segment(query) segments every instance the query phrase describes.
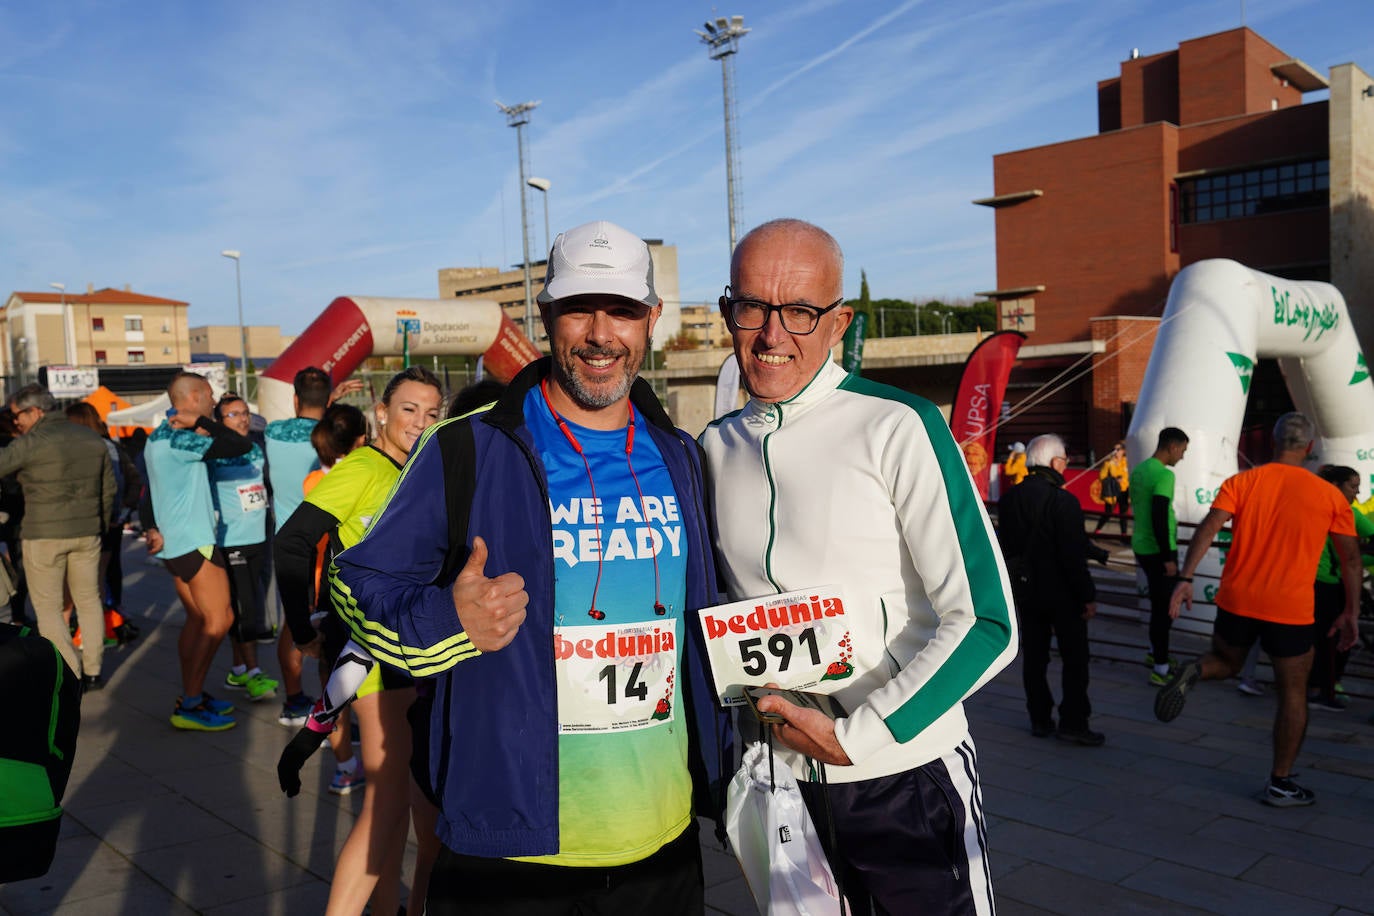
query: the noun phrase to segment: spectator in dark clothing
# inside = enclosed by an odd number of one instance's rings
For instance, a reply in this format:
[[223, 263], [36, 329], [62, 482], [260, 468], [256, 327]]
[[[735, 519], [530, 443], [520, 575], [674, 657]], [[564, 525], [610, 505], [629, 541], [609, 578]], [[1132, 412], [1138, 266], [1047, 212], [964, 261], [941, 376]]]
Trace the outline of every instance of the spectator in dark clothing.
[[[9, 601], [12, 623], [36, 627], [36, 621], [27, 614], [28, 588], [22, 562], [22, 541], [19, 536], [20, 526], [24, 513], [24, 501], [22, 489], [15, 473], [0, 479], [0, 544], [4, 545], [11, 567], [10, 573], [15, 590]], [[19, 435], [15, 422], [13, 411], [7, 406], [0, 410], [0, 448], [9, 446]]]
[[[1007, 491], [999, 500], [999, 537], [1010, 575], [1021, 626], [1023, 678], [1033, 733], [1037, 738], [1055, 734], [1059, 739], [1086, 746], [1100, 746], [1106, 737], [1088, 728], [1091, 708], [1087, 693], [1089, 680], [1087, 622], [1096, 613], [1095, 587], [1088, 570], [1089, 542], [1085, 532], [1083, 511], [1076, 498], [1063, 489], [1067, 458], [1062, 438], [1044, 434], [1032, 440], [1027, 449], [1028, 476], [1022, 484]], [[1057, 641], [1063, 668], [1058, 728], [1053, 719], [1054, 698], [1046, 676], [1052, 635]]]

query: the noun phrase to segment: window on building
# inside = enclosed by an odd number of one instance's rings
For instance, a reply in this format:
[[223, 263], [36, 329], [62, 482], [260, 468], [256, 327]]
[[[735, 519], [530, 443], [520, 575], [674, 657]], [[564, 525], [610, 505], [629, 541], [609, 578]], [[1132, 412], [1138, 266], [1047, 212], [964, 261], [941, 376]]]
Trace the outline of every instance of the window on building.
[[130, 364], [146, 362], [145, 353], [144, 349], [129, 349], [127, 352], [127, 357]]
[[1329, 197], [1329, 158], [1259, 167], [1183, 180], [1179, 182], [1181, 198], [1181, 222], [1188, 224], [1244, 217], [1327, 205]]
[[94, 360], [97, 365], [107, 364], [107, 351], [103, 350], [94, 350]]
[[102, 332], [105, 330], [105, 326], [103, 317], [92, 317], [91, 321], [92, 323], [92, 332]]
[[143, 321], [141, 317], [125, 317], [124, 322], [124, 327], [125, 331], [143, 331]]

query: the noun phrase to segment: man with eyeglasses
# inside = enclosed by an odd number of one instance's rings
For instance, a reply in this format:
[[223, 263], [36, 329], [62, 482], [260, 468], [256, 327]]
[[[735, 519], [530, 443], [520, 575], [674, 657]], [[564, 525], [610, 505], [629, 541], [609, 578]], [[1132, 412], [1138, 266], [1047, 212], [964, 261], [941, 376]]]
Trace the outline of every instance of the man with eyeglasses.
[[[744, 670], [762, 682], [833, 694], [849, 715], [836, 721], [773, 696], [759, 700], [759, 709], [786, 719], [772, 728], [776, 747], [790, 763], [854, 912], [929, 912], [992, 913], [993, 904], [976, 756], [961, 701], [1014, 658], [1016, 641], [1010, 589], [990, 522], [940, 409], [922, 398], [845, 373], [831, 358], [854, 314], [842, 296], [843, 255], [836, 241], [822, 229], [798, 220], [775, 220], [750, 231], [733, 254], [730, 284], [720, 302], [750, 399], [744, 408], [715, 422], [700, 436], [711, 478], [719, 563], [731, 602], [795, 594], [827, 608], [826, 627], [762, 615], [739, 651], [751, 653]], [[797, 674], [814, 660], [811, 676]]]
[[[1032, 733], [1036, 737], [1056, 736], [1060, 740], [1093, 748], [1103, 744], [1106, 736], [1090, 729], [1088, 621], [1096, 614], [1095, 587], [1087, 566], [1090, 543], [1085, 531], [1083, 509], [1076, 498], [1063, 489], [1067, 461], [1065, 445], [1060, 436], [1049, 434], [1033, 438], [1027, 448], [1028, 475], [1023, 483], [1006, 491], [999, 501], [999, 535], [1013, 583], [1023, 645], [1022, 676]], [[1062, 667], [1062, 689], [1057, 727], [1054, 718], [1054, 697], [1047, 678], [1052, 637], [1058, 644]]]

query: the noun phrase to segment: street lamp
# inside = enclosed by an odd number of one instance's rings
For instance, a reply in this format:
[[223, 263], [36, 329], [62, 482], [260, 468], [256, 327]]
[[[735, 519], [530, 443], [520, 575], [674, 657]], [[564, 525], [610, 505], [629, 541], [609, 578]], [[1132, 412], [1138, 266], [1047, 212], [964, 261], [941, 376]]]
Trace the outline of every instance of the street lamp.
[[28, 340], [26, 336], [21, 336], [13, 340], [18, 349], [18, 357], [15, 361], [15, 368], [17, 377], [18, 387], [23, 387], [25, 383], [25, 370], [27, 358], [27, 346]]
[[73, 333], [68, 329], [70, 324], [65, 297], [65, 283], [53, 282], [48, 285], [61, 293], [61, 306], [64, 342], [64, 357], [69, 366], [75, 366], [75, 358], [73, 342]]
[[743, 25], [743, 16], [736, 15], [729, 17], [717, 17], [713, 23], [708, 20], [703, 25], [704, 31], [694, 30], [703, 44], [708, 45], [708, 58], [721, 61], [723, 85], [728, 210], [730, 250], [732, 255], [736, 245], [740, 198], [736, 174], [738, 168], [734, 134], [737, 126], [736, 108], [734, 99], [733, 76], [734, 68], [733, 57], [738, 51], [739, 38], [751, 31]]
[[526, 163], [527, 153], [523, 127], [530, 121], [530, 112], [541, 103], [535, 100], [508, 106], [498, 100], [494, 103], [507, 117], [507, 126], [516, 128], [519, 163], [524, 292], [525, 298], [525, 334], [531, 341], [535, 341], [533, 300], [530, 267], [530, 244], [528, 224], [526, 184]]
[[547, 179], [536, 177], [531, 177], [526, 180], [527, 185], [541, 191], [543, 202], [545, 229], [545, 242], [544, 249], [547, 254], [551, 249], [551, 243], [548, 198], [548, 193], [551, 187], [551, 182]]
[[243, 315], [242, 302], [240, 264], [241, 252], [237, 250], [224, 250], [220, 252], [221, 256], [232, 259], [235, 264], [236, 290], [237, 295], [238, 319], [241, 341], [240, 374], [241, 396], [246, 399], [249, 397], [247, 381], [247, 341]]

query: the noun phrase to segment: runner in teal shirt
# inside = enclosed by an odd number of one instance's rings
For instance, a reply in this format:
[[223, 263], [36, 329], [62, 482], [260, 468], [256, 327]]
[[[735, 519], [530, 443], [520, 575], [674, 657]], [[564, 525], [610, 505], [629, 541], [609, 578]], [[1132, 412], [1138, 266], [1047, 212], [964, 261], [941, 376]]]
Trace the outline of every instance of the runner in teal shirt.
[[[263, 474], [264, 454], [255, 443], [247, 455], [213, 460], [210, 467], [217, 518], [216, 539], [226, 557], [234, 619], [230, 634], [233, 652], [232, 669], [223, 682], [227, 689], [245, 691], [250, 700], [256, 702], [276, 695], [277, 681], [266, 676], [258, 665], [256, 639], [273, 635], [266, 619], [264, 602], [268, 499]], [[248, 404], [236, 395], [226, 395], [215, 407], [216, 418], [241, 435], [247, 435], [251, 420]]]

